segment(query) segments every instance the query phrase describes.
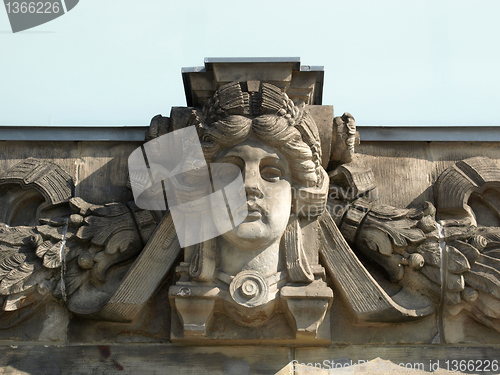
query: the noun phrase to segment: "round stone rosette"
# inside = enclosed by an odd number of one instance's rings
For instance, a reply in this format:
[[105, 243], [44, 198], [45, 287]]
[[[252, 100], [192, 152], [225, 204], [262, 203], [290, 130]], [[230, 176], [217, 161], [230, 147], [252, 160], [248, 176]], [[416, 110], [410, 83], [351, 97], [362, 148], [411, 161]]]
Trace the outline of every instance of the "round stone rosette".
[[233, 278], [229, 287], [229, 292], [231, 299], [231, 303], [226, 306], [226, 311], [239, 322], [249, 326], [257, 326], [262, 324], [267, 321], [274, 313], [276, 306], [276, 300], [270, 296], [270, 287], [268, 281], [262, 275], [255, 271], [246, 270], [239, 273]]
[[267, 301], [269, 292], [269, 286], [265, 278], [255, 271], [242, 271], [235, 276], [232, 281], [229, 288], [232, 299], [238, 304], [247, 307], [256, 307], [262, 305]]

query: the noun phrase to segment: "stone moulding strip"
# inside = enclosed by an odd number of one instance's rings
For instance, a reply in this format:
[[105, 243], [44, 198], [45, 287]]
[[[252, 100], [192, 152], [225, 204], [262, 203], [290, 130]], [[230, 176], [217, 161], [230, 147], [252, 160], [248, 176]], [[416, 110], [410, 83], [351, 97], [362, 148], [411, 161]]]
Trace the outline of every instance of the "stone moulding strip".
[[144, 142], [146, 132], [149, 126], [12, 126], [0, 125], [0, 141], [96, 141], [111, 141], [134, 142]]
[[[396, 125], [386, 126], [356, 125], [360, 135], [361, 142], [373, 141], [388, 142], [420, 141], [457, 142], [500, 142], [500, 126], [408, 126]], [[111, 141], [134, 142], [144, 142], [146, 132], [149, 127], [140, 125], [136, 126], [20, 126], [0, 125], [0, 141]]]
[[397, 142], [406, 141], [428, 141], [457, 142], [496, 142], [500, 141], [500, 126], [405, 126], [401, 125], [383, 126], [361, 126], [357, 125], [357, 130], [360, 134], [360, 141], [393, 141]]

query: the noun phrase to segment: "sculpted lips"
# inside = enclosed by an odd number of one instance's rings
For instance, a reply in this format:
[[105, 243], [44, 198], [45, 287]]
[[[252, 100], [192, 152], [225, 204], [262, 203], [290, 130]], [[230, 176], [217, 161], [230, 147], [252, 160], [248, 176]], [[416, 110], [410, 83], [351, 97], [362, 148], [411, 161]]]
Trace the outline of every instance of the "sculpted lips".
[[256, 221], [262, 219], [263, 216], [265, 216], [265, 210], [253, 200], [249, 200], [247, 203], [247, 207], [248, 213], [244, 221], [245, 222], [251, 222]]
[[248, 207], [248, 213], [247, 217], [245, 221], [256, 221], [262, 218], [262, 212], [260, 207], [254, 204], [250, 204], [249, 202]]

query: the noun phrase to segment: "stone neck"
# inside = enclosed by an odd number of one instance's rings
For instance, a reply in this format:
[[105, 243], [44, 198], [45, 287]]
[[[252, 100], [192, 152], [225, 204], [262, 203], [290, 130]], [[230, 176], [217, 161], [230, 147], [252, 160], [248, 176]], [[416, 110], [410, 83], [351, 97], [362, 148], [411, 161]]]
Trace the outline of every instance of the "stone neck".
[[248, 249], [242, 249], [235, 247], [222, 238], [220, 238], [219, 241], [220, 261], [219, 266], [220, 270], [232, 276], [234, 276], [244, 270], [251, 270], [259, 272], [264, 278], [272, 275], [283, 269], [282, 265], [283, 261], [280, 252], [280, 242], [279, 240], [264, 249], [258, 249], [254, 250]]

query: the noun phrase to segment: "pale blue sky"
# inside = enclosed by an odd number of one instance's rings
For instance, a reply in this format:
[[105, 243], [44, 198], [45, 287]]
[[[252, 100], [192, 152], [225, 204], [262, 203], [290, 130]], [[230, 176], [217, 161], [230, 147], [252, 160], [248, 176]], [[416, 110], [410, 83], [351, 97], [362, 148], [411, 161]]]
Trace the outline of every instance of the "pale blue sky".
[[171, 106], [186, 106], [180, 67], [202, 66], [204, 57], [301, 57], [302, 65], [325, 65], [323, 104], [333, 104], [337, 115], [347, 111], [353, 113], [358, 125], [500, 125], [500, 21], [500, 0], [403, 1], [399, 0], [299, 1], [246, 1], [81, 0], [79, 4], [63, 17], [24, 32], [12, 34], [5, 11], [0, 8], [0, 125], [147, 125], [155, 114], [168, 115]]

